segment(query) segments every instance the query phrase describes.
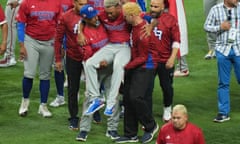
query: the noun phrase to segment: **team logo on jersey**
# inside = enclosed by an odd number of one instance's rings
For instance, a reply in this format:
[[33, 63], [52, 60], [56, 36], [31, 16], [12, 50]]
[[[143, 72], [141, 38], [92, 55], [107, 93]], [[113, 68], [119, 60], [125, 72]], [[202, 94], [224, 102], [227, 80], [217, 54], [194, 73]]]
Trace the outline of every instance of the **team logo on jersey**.
[[35, 8], [35, 5], [32, 5], [31, 8]]
[[159, 40], [161, 40], [162, 36], [162, 31], [157, 29], [157, 27], [155, 27], [153, 31], [155, 36], [158, 37]]

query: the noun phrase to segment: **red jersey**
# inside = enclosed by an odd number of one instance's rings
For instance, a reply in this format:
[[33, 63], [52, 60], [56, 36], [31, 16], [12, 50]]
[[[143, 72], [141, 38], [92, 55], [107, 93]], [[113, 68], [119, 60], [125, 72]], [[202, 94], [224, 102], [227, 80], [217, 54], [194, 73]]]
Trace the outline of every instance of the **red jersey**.
[[156, 55], [154, 56], [155, 58], [157, 54], [157, 50], [156, 50], [152, 47], [150, 47], [149, 40], [150, 42], [150, 37], [145, 37], [141, 38], [141, 31], [147, 22], [145, 21], [143, 21], [143, 22], [137, 25], [132, 27], [132, 31], [130, 41], [131, 39], [130, 43], [132, 44], [131, 51], [131, 59], [129, 63], [125, 66], [125, 69], [130, 69], [139, 67], [148, 68], [152, 69], [156, 67], [156, 63], [153, 62], [153, 55]]
[[0, 25], [1, 25], [7, 22], [5, 16], [4, 12], [0, 4]]
[[61, 0], [61, 7], [63, 12], [65, 12], [70, 9], [73, 8], [73, 0]]
[[52, 39], [54, 37], [57, 21], [61, 13], [60, 1], [52, 0], [23, 0], [21, 4], [17, 15], [16, 18], [18, 22], [21, 22], [26, 24], [25, 33], [29, 35], [31, 37], [38, 40], [42, 40], [43, 41]]
[[[83, 32], [86, 38], [87, 42], [86, 46], [83, 47], [84, 55], [84, 60], [86, 60], [90, 57], [97, 51], [101, 48], [105, 46], [108, 42], [108, 36], [106, 31], [102, 24], [101, 24], [96, 28], [85, 26]], [[80, 51], [82, 51], [82, 49], [80, 46]]]
[[158, 56], [156, 59], [157, 62], [161, 62], [166, 63], [169, 58], [171, 55], [172, 50], [172, 46], [173, 42], [179, 42], [180, 44], [180, 36], [179, 27], [176, 18], [173, 16], [169, 14], [164, 12], [165, 13], [162, 13], [158, 19], [157, 18], [159, 24], [153, 29], [153, 33], [151, 35], [151, 42], [150, 40], [151, 45], [157, 48], [158, 52]]
[[66, 48], [67, 46], [66, 54], [71, 58], [77, 61], [81, 61], [83, 57], [82, 53], [78, 50], [77, 38], [78, 30], [78, 23], [80, 23], [81, 18], [79, 14], [74, 11], [74, 9], [70, 9], [70, 10], [64, 13], [60, 18], [56, 31], [55, 43], [54, 44], [55, 50], [55, 54], [56, 62], [61, 62], [61, 51], [63, 40], [64, 35], [66, 35]]
[[122, 11], [116, 20], [112, 21], [108, 19], [106, 14], [105, 12], [101, 12], [99, 15], [99, 17], [100, 19], [107, 31], [109, 39], [110, 42], [115, 43], [129, 42], [130, 36], [130, 31], [129, 27], [130, 27], [125, 20]]
[[95, 9], [99, 10], [99, 12], [104, 11], [104, 0], [88, 0], [88, 4], [92, 5]]
[[156, 144], [205, 144], [205, 142], [203, 134], [201, 129], [189, 122], [188, 122], [186, 126], [183, 130], [178, 130], [174, 129], [173, 124], [170, 122], [162, 126], [162, 128], [161, 128], [157, 138]]

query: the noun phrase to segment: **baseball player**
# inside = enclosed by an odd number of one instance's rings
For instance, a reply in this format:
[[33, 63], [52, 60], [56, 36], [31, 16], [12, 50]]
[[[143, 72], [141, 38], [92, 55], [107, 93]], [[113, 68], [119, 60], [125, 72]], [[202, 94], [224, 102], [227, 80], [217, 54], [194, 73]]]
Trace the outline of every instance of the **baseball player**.
[[74, 130], [78, 130], [78, 124], [79, 120], [78, 113], [78, 93], [80, 85], [80, 78], [83, 67], [82, 66], [83, 54], [80, 50], [79, 52], [77, 41], [78, 29], [78, 25], [82, 19], [80, 15], [79, 14], [81, 7], [87, 4], [87, 0], [74, 0], [73, 3], [74, 7], [63, 14], [60, 19], [56, 30], [55, 45], [54, 43], [55, 53], [55, 64], [56, 70], [60, 72], [63, 70], [62, 55], [62, 48], [63, 38], [65, 34], [66, 36], [66, 69], [68, 77], [68, 84], [69, 82], [68, 91], [68, 110], [70, 115], [69, 122], [69, 129]]
[[[209, 60], [213, 58], [215, 58], [215, 51], [216, 37], [216, 33], [211, 32], [207, 32], [206, 38], [207, 36], [208, 50], [209, 50], [207, 54], [206, 54], [204, 58], [207, 60]], [[206, 19], [207, 17], [209, 12], [211, 8], [215, 5], [224, 1], [225, 0], [203, 0], [203, 6]]]
[[12, 66], [16, 64], [15, 52], [17, 32], [17, 23], [15, 18], [19, 8], [20, 0], [8, 0], [6, 6], [5, 10], [5, 14], [7, 19], [8, 25], [8, 34], [7, 43], [7, 47], [6, 51], [4, 55], [4, 58], [0, 60], [0, 67], [7, 67]]
[[[85, 73], [89, 73], [87, 74], [93, 76], [97, 75], [97, 69], [100, 68], [99, 62], [104, 60], [106, 64], [113, 64], [113, 72], [111, 82], [111, 86], [109, 94], [107, 97], [107, 105], [105, 109], [104, 114], [111, 117], [113, 113], [116, 108], [116, 104], [117, 98], [119, 91], [120, 85], [123, 79], [124, 71], [124, 67], [130, 59], [130, 55], [129, 40], [130, 36], [129, 32], [129, 28], [127, 24], [124, 19], [119, 0], [104, 0], [104, 6], [105, 10], [99, 14], [99, 18], [104, 25], [107, 30], [111, 47], [100, 49], [91, 59], [87, 61], [86, 66]], [[91, 86], [88, 90], [89, 97], [91, 95], [91, 103], [86, 112], [84, 113], [89, 116], [99, 109], [103, 107], [103, 102], [98, 98], [100, 97], [99, 88], [97, 85], [97, 77], [91, 77]], [[81, 45], [85, 43], [83, 42]], [[84, 37], [84, 35], [81, 36]]]
[[18, 38], [20, 45], [20, 59], [24, 61], [24, 74], [22, 82], [23, 95], [21, 105], [19, 109], [19, 116], [26, 116], [28, 111], [29, 103], [29, 98], [33, 83], [33, 80], [35, 76], [37, 67], [39, 67], [39, 77], [40, 81], [39, 85], [40, 95], [40, 104], [38, 112], [40, 114], [44, 117], [51, 117], [52, 113], [48, 110], [47, 105], [48, 95], [50, 87], [51, 70], [54, 57], [54, 50], [53, 46], [54, 42], [55, 31], [58, 19], [61, 14], [61, 9], [59, 1], [45, 0], [24, 0], [20, 5], [18, 13], [16, 17], [17, 23], [18, 34]]
[[[50, 103], [50, 106], [54, 107], [58, 107], [65, 104], [64, 95], [64, 76], [65, 78], [64, 70], [63, 70], [60, 72], [56, 70], [56, 66], [54, 69], [54, 75], [55, 83], [57, 90], [57, 95], [55, 99]], [[65, 12], [73, 7], [73, 1], [71, 0], [61, 0], [61, 4], [62, 12]], [[62, 48], [62, 60], [63, 62], [61, 63], [65, 64], [64, 59], [65, 51], [67, 47], [66, 46], [66, 36], [64, 36], [62, 46], [63, 50]]]
[[151, 40], [154, 44], [152, 45], [157, 46], [159, 57], [155, 60], [158, 62], [157, 73], [159, 80], [163, 93], [163, 102], [164, 106], [163, 115], [163, 120], [168, 122], [171, 118], [171, 106], [173, 102], [173, 82], [174, 62], [176, 57], [180, 46], [180, 33], [178, 23], [176, 18], [168, 13], [164, 12], [165, 7], [164, 6], [164, 0], [151, 0], [150, 13], [152, 17], [157, 19], [158, 21], [158, 25], [153, 30], [155, 35]]
[[8, 29], [7, 20], [6, 20], [4, 12], [0, 4], [0, 25], [2, 32], [1, 34], [2, 40], [0, 47], [0, 55], [4, 54], [5, 50], [6, 51], [7, 42], [7, 38], [8, 32], [7, 34]]
[[[98, 53], [99, 49], [103, 49], [108, 47], [109, 38], [105, 29], [98, 19], [97, 15], [98, 13], [97, 9], [95, 9], [90, 5], [85, 5], [80, 11], [81, 16], [83, 17], [83, 21], [85, 22], [85, 26], [83, 30], [83, 32], [86, 38], [87, 44], [81, 48], [79, 48], [84, 50], [84, 60], [83, 64], [85, 68], [85, 63], [86, 62], [91, 59], [92, 56]], [[87, 137], [88, 134], [91, 128], [91, 122], [94, 116], [90, 115], [89, 116], [84, 114], [85, 111], [88, 107], [90, 103], [91, 97], [89, 97], [87, 93], [86, 96], [83, 106], [83, 114], [81, 118], [80, 125], [80, 131], [76, 139], [80, 141], [86, 141]], [[112, 66], [111, 64], [109, 65], [105, 65], [99, 66], [103, 68], [97, 70], [98, 83], [98, 87], [100, 88], [100, 84], [104, 83], [104, 90], [106, 95], [108, 95], [110, 87], [110, 83], [112, 74]], [[120, 138], [119, 137], [117, 131], [117, 129], [119, 121], [119, 116], [120, 112], [119, 109], [115, 110], [112, 116], [108, 118], [106, 136], [111, 138], [112, 139]], [[88, 92], [89, 84], [89, 77], [93, 77], [93, 75], [88, 76], [86, 72], [86, 92]], [[100, 62], [100, 64], [104, 64], [104, 62]]]
[[180, 36], [181, 40], [180, 47], [178, 54], [178, 59], [177, 57], [178, 62], [176, 66], [176, 71], [175, 69], [174, 76], [177, 77], [188, 76], [189, 74], [189, 70], [186, 58], [186, 56], [188, 53], [188, 36], [186, 19], [183, 2], [183, 0], [167, 0], [168, 4], [168, 12], [175, 17], [178, 21], [180, 32]]

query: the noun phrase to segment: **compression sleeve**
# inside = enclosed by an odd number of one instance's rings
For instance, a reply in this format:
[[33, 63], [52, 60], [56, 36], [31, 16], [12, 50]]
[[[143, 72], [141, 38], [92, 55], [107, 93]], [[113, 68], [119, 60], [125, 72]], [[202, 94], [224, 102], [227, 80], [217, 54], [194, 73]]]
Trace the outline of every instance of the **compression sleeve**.
[[18, 22], [17, 24], [18, 38], [19, 43], [20, 42], [24, 42], [25, 30], [25, 23], [21, 22]]

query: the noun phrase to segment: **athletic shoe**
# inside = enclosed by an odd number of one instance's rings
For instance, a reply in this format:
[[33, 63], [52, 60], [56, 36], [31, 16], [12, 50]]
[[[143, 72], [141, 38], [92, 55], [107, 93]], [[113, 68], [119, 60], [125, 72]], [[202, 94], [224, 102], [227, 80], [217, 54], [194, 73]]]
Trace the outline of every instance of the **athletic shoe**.
[[77, 118], [69, 118], [69, 129], [74, 131], [78, 131], [79, 127], [78, 126], [79, 120], [78, 116]]
[[93, 115], [93, 122], [96, 124], [101, 124], [101, 116], [99, 111], [96, 111]]
[[87, 139], [88, 133], [85, 131], [80, 131], [76, 138], [77, 141], [84, 141], [84, 143]]
[[107, 106], [105, 109], [104, 114], [107, 116], [112, 116], [115, 109], [115, 106], [109, 107]]
[[163, 117], [162, 118], [164, 122], [168, 122], [171, 118], [172, 107], [170, 106], [166, 107], [164, 107], [163, 110]]
[[57, 96], [50, 104], [50, 106], [54, 107], [58, 107], [65, 104], [64, 96], [61, 96], [57, 95]]
[[28, 99], [22, 98], [21, 107], [20, 105], [19, 111], [19, 115], [24, 117], [25, 116], [27, 115], [29, 104], [30, 100], [27, 98]]
[[149, 132], [146, 132], [145, 130], [144, 134], [144, 136], [143, 134], [141, 141], [142, 139], [142, 143], [147, 143], [151, 141], [156, 133], [158, 132], [159, 127], [157, 123], [156, 124], [154, 128], [152, 128], [154, 129]]
[[209, 50], [209, 52], [205, 55], [204, 59], [209, 60], [213, 58], [215, 58], [215, 51], [213, 50]]
[[227, 115], [226, 115], [219, 113], [214, 119], [213, 121], [216, 122], [220, 123], [230, 120], [230, 117]]
[[0, 67], [7, 67], [16, 65], [17, 62], [16, 62], [15, 58], [10, 58], [6, 57], [6, 58], [1, 60], [0, 63]]
[[90, 115], [94, 113], [100, 109], [105, 105], [101, 100], [97, 98], [98, 99], [93, 100], [91, 104], [89, 106], [86, 112], [85, 111], [85, 115]]
[[38, 113], [42, 115], [44, 117], [51, 117], [52, 115], [50, 111], [48, 109], [46, 104], [45, 103], [41, 103], [39, 107]]
[[189, 76], [189, 71], [187, 70], [183, 71], [177, 70], [174, 72], [174, 77], [184, 77]]
[[124, 137], [121, 137], [115, 140], [117, 141], [114, 142], [119, 143], [127, 143], [134, 142], [138, 142], [139, 140], [137, 136], [132, 137], [128, 137], [122, 136]]
[[113, 131], [108, 131], [106, 132], [106, 136], [112, 139], [113, 140], [115, 140], [121, 137], [119, 136], [117, 131], [115, 130], [111, 130]]

